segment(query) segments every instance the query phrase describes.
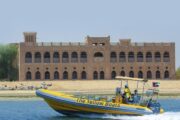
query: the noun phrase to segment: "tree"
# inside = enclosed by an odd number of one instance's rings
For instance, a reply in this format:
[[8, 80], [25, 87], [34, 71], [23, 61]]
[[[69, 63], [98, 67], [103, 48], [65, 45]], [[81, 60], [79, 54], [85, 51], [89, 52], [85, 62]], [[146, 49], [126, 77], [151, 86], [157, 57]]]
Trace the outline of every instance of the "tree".
[[13, 80], [17, 80], [18, 78], [18, 73], [17, 58], [17, 46], [15, 45], [0, 45], [0, 80], [5, 79], [12, 81]]
[[176, 71], [176, 79], [180, 79], [180, 67], [178, 67], [178, 69]]

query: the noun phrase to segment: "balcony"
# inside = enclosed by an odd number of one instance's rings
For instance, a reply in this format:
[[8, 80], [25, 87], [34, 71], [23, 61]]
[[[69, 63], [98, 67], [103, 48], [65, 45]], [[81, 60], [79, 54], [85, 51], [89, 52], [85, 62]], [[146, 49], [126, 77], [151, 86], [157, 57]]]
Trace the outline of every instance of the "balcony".
[[163, 61], [166, 62], [170, 62], [170, 58], [163, 58]]
[[62, 58], [62, 62], [64, 63], [68, 63], [69, 62], [69, 58]]
[[135, 59], [133, 58], [128, 58], [128, 62], [135, 62]]
[[53, 58], [53, 63], [59, 63], [60, 59], [58, 58]]
[[117, 61], [117, 59], [115, 58], [110, 58], [110, 62], [112, 63], [116, 63]]
[[78, 58], [71, 58], [71, 62], [73, 63], [77, 63], [78, 62]]
[[44, 58], [44, 63], [50, 63], [50, 58]]
[[143, 62], [143, 58], [137, 58], [137, 62]]
[[161, 58], [155, 58], [155, 62], [161, 62]]
[[87, 58], [80, 58], [80, 62], [82, 63], [86, 63], [87, 62]]
[[32, 58], [25, 58], [25, 63], [32, 63]]
[[96, 62], [100, 62], [104, 61], [104, 57], [95, 57], [94, 60]]
[[35, 63], [41, 63], [41, 58], [35, 58]]
[[152, 62], [152, 58], [146, 58], [146, 62]]
[[126, 58], [119, 58], [119, 62], [126, 62]]

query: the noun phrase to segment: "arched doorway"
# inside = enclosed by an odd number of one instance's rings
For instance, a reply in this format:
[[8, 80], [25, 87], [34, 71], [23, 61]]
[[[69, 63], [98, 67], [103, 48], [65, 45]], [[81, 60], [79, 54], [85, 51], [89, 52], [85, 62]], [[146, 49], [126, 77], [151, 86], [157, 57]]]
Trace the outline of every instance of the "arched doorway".
[[31, 72], [29, 70], [26, 74], [26, 78], [27, 80], [31, 80], [32, 79], [31, 74]]
[[111, 78], [114, 79], [115, 79], [116, 75], [116, 73], [117, 72], [113, 71], [111, 73]]
[[144, 72], [140, 71], [138, 73], [138, 78], [143, 78], [143, 73]]
[[132, 71], [129, 72], [129, 77], [134, 77], [134, 72]]
[[50, 79], [50, 75], [49, 71], [46, 71], [45, 74], [45, 78], [46, 80]]
[[35, 78], [36, 80], [40, 80], [41, 79], [41, 75], [39, 71], [38, 70], [35, 74]]
[[75, 71], [73, 71], [72, 75], [72, 79], [77, 79], [78, 77], [77, 76], [77, 72]]
[[87, 76], [85, 71], [82, 71], [81, 75], [81, 79], [87, 79]]
[[100, 74], [100, 79], [104, 79], [104, 71], [101, 71]]
[[68, 73], [69, 72], [65, 71], [63, 73], [63, 79], [68, 79]]
[[54, 79], [57, 79], [55, 80], [59, 79], [59, 73], [60, 72], [56, 71], [54, 73]]
[[94, 80], [98, 79], [98, 72], [96, 71], [94, 71], [93, 75], [93, 79], [96, 79]]

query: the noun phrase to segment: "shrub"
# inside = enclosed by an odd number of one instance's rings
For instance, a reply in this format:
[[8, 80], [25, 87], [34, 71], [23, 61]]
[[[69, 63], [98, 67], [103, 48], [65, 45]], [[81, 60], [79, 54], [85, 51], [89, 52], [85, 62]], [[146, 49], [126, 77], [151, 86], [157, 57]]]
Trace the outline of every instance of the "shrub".
[[180, 79], [180, 67], [178, 67], [178, 69], [176, 71], [176, 79]]
[[0, 45], [0, 80], [5, 79], [12, 81], [13, 80], [17, 80], [18, 78], [18, 72], [17, 57], [17, 46], [15, 45]]

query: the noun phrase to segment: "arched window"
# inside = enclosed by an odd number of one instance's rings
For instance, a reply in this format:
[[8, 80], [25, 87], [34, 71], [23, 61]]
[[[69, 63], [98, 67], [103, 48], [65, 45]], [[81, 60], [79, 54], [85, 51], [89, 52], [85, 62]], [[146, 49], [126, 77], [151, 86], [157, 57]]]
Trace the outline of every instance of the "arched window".
[[26, 78], [27, 80], [31, 80], [32, 79], [31, 74], [31, 72], [29, 70], [26, 74]]
[[87, 76], [85, 71], [82, 71], [81, 75], [81, 79], [87, 79]]
[[160, 79], [161, 77], [160, 71], [158, 69], [156, 72], [156, 79]]
[[151, 52], [147, 52], [146, 55], [146, 62], [152, 62], [152, 53]]
[[110, 56], [110, 60], [112, 63], [117, 62], [117, 57], [116, 52], [111, 52]]
[[45, 73], [45, 79], [47, 79], [45, 80], [50, 79], [50, 74], [47, 70]]
[[50, 63], [50, 53], [49, 52], [45, 52], [44, 57], [44, 63]]
[[32, 54], [29, 52], [28, 51], [25, 55], [25, 63], [32, 63]]
[[100, 52], [96, 52], [94, 55], [94, 57], [103, 57], [103, 54]]
[[132, 71], [129, 72], [129, 77], [134, 77], [134, 72]]
[[59, 63], [60, 59], [59, 58], [59, 53], [58, 52], [54, 52], [53, 57], [53, 62], [55, 63]]
[[143, 62], [143, 57], [144, 57], [142, 52], [138, 52], [137, 55], [137, 62]]
[[163, 57], [163, 61], [165, 62], [169, 62], [170, 61], [169, 52], [164, 52]]
[[41, 75], [39, 71], [38, 70], [35, 74], [35, 78], [36, 80], [40, 80], [41, 79]]
[[147, 71], [147, 79], [152, 79], [152, 72], [151, 71]]
[[125, 52], [120, 52], [119, 55], [119, 62], [126, 62], [126, 57]]
[[69, 57], [68, 52], [63, 52], [62, 57], [62, 62], [64, 63], [68, 63], [69, 61]]
[[72, 52], [71, 57], [71, 62], [76, 63], [78, 62], [78, 56], [77, 52]]
[[96, 71], [94, 71], [93, 75], [93, 79], [98, 79], [98, 72]]
[[35, 55], [35, 63], [41, 63], [41, 53], [40, 52], [36, 52]]
[[77, 76], [77, 72], [75, 71], [73, 71], [72, 75], [72, 79], [77, 79], [78, 77]]
[[104, 79], [104, 71], [101, 71], [100, 74], [100, 79]]
[[125, 71], [121, 71], [120, 76], [125, 76]]
[[86, 63], [87, 61], [87, 53], [85, 52], [81, 52], [80, 60], [82, 63]]
[[161, 56], [160, 52], [156, 52], [155, 55], [155, 62], [160, 62], [161, 60]]
[[60, 72], [56, 71], [54, 73], [54, 79], [59, 79], [59, 73]]
[[96, 52], [94, 55], [94, 61], [97, 62], [102, 62], [104, 59], [103, 54], [100, 52]]
[[116, 75], [116, 73], [117, 72], [113, 71], [111, 73], [111, 79], [115, 79]]
[[138, 78], [143, 78], [143, 73], [144, 72], [140, 71], [138, 73]]
[[165, 79], [169, 79], [169, 71], [166, 70], [164, 73], [164, 77]]
[[135, 61], [134, 57], [134, 53], [133, 52], [129, 52], [128, 55], [128, 61], [130, 62], [134, 62]]
[[68, 79], [68, 73], [69, 72], [65, 71], [63, 73], [63, 79]]

